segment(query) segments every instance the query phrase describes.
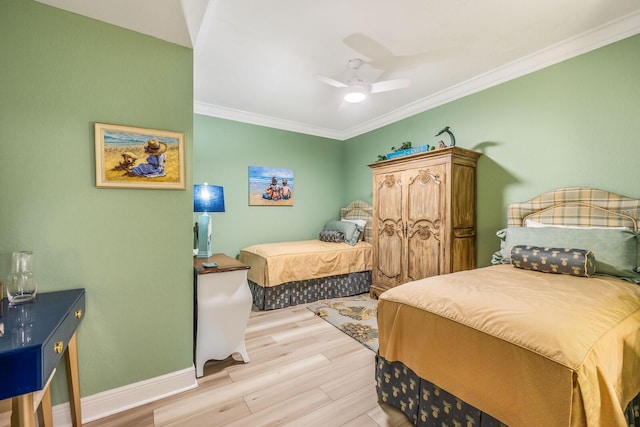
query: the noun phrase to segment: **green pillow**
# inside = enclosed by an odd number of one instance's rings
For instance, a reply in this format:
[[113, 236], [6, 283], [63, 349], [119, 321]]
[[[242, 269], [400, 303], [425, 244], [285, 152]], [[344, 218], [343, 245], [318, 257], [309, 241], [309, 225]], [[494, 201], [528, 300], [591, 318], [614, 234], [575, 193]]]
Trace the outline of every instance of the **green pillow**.
[[344, 242], [352, 246], [356, 245], [360, 237], [360, 232], [357, 225], [351, 222], [335, 220], [331, 220], [324, 225], [323, 231], [326, 230], [339, 231], [344, 233]]
[[596, 261], [596, 273], [601, 274], [622, 277], [636, 281], [640, 280], [640, 275], [637, 271], [638, 249], [638, 233], [634, 231], [625, 229], [593, 228], [532, 227], [510, 227], [499, 231], [497, 235], [505, 240], [501, 243], [501, 249], [494, 257], [494, 263], [500, 263], [507, 264], [511, 263], [511, 249], [517, 245], [525, 245], [561, 248], [582, 248], [592, 251]]

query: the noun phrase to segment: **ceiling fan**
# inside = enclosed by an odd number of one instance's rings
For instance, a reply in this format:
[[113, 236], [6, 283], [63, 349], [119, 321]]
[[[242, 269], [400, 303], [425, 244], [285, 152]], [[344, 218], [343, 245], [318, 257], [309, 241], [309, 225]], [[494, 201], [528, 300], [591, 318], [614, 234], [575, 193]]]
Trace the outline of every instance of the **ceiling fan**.
[[344, 96], [345, 102], [355, 103], [362, 102], [370, 94], [389, 91], [404, 88], [410, 85], [410, 80], [406, 78], [394, 79], [375, 82], [370, 84], [366, 84], [359, 75], [358, 71], [365, 62], [360, 59], [357, 58], [348, 60], [348, 66], [352, 71], [352, 75], [346, 83], [321, 75], [315, 75], [319, 80], [334, 87], [347, 89]]

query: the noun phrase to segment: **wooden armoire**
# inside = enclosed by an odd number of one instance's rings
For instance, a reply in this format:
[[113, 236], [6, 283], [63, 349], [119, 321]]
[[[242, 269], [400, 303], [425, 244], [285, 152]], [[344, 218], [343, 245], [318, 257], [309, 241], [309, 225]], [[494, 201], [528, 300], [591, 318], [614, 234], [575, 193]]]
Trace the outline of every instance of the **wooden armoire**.
[[376, 298], [385, 290], [410, 281], [441, 274], [476, 268], [476, 166], [480, 153], [455, 146], [374, 163], [369, 165], [373, 173], [373, 231], [374, 263], [372, 277], [371, 295]]

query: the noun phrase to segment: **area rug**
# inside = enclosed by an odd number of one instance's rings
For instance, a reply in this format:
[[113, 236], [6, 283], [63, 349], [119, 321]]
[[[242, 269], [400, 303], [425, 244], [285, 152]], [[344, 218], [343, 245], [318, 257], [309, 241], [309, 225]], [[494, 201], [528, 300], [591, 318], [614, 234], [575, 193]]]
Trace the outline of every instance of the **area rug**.
[[349, 336], [376, 353], [378, 349], [377, 306], [377, 300], [371, 298], [366, 294], [349, 297], [319, 301], [306, 307], [318, 316]]

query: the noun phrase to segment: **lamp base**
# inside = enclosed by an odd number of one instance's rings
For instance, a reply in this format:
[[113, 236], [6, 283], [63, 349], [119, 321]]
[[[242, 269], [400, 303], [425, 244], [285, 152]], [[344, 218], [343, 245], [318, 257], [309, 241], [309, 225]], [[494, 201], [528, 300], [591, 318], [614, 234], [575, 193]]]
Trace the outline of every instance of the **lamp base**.
[[208, 258], [212, 256], [211, 239], [211, 231], [212, 229], [211, 218], [208, 214], [204, 214], [199, 216], [198, 221], [198, 247], [197, 258]]

